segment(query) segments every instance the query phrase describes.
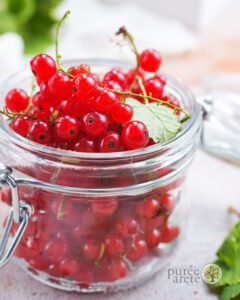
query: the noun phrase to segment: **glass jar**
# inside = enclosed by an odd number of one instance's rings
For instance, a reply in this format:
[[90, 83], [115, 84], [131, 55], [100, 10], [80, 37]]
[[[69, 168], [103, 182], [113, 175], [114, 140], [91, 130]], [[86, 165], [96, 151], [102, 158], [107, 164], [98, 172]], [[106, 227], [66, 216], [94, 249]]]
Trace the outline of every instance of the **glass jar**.
[[[183, 188], [187, 170], [193, 158], [199, 142], [202, 124], [202, 116], [201, 109], [190, 92], [178, 81], [163, 73], [167, 80], [167, 92], [173, 94], [193, 116], [187, 121], [183, 130], [176, 138], [162, 145], [158, 144], [138, 150], [105, 154], [101, 153], [80, 153], [43, 146], [21, 137], [10, 130], [5, 120], [0, 116], [0, 179], [2, 184], [0, 206], [2, 222], [5, 232], [0, 249], [0, 266], [5, 265], [13, 253], [19, 266], [36, 279], [50, 286], [68, 291], [87, 292], [98, 292], [117, 291], [135, 286], [151, 278], [171, 257], [172, 252], [183, 236], [187, 212]], [[31, 72], [23, 72], [9, 79], [1, 88], [1, 99], [13, 86], [28, 89], [31, 85]], [[128, 66], [116, 61], [102, 60], [80, 60], [93, 66], [94, 72], [101, 73], [114, 66], [124, 68]], [[78, 65], [78, 61], [69, 61], [66, 66]], [[12, 237], [10, 245], [6, 245], [10, 233]]]

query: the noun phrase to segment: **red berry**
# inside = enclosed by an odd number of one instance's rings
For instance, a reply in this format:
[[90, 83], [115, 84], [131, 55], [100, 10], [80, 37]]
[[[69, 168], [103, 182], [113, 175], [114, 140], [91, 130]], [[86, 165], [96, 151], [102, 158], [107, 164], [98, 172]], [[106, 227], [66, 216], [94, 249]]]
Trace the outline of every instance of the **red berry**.
[[116, 93], [106, 90], [102, 90], [100, 94], [96, 100], [96, 102], [95, 106], [98, 111], [109, 111], [116, 105], [118, 101], [118, 97]]
[[146, 241], [148, 245], [149, 248], [155, 248], [159, 245], [161, 238], [161, 231], [159, 229], [155, 228], [156, 229], [153, 229], [147, 232], [146, 237]]
[[138, 121], [131, 121], [124, 126], [122, 133], [122, 139], [124, 144], [130, 149], [136, 149], [145, 147], [148, 143], [149, 142], [149, 138], [148, 131], [146, 127], [142, 122]]
[[79, 139], [79, 140], [75, 142], [73, 146], [73, 150], [74, 150], [78, 152], [95, 152], [96, 148], [96, 144], [94, 140], [84, 136]]
[[14, 131], [20, 135], [24, 137], [27, 137], [30, 124], [30, 121], [28, 117], [26, 117], [18, 116], [11, 124], [11, 126]]
[[30, 61], [31, 69], [35, 76], [37, 76], [39, 83], [48, 81], [57, 71], [56, 63], [55, 62], [53, 58], [48, 55], [45, 54], [41, 54], [36, 56]]
[[160, 82], [164, 88], [165, 84], [166, 86], [166, 79], [161, 75], [157, 75], [159, 74], [155, 75], [154, 77], [151, 77], [156, 80], [160, 81]]
[[110, 265], [109, 270], [109, 272], [113, 280], [117, 280], [124, 277], [128, 274], [128, 269], [126, 263], [122, 261], [115, 261]]
[[68, 254], [69, 252], [69, 247], [67, 243], [61, 241], [55, 240], [54, 240], [47, 243], [44, 249], [44, 256], [49, 259], [52, 263], [58, 263], [62, 261]]
[[91, 260], [97, 260], [97, 259], [99, 256], [101, 249], [101, 243], [99, 241], [95, 240], [92, 240], [90, 239], [84, 243], [83, 248], [83, 253], [85, 258]]
[[159, 69], [162, 60], [161, 55], [158, 50], [152, 49], [148, 49], [144, 51], [141, 53], [139, 61], [141, 67], [144, 71], [151, 72], [155, 72]]
[[161, 230], [161, 237], [160, 242], [165, 243], [169, 243], [176, 239], [179, 235], [180, 231], [179, 232], [179, 227], [175, 226], [171, 226], [170, 224], [166, 224]]
[[175, 198], [167, 194], [164, 194], [160, 199], [161, 210], [162, 209], [168, 211], [166, 212], [170, 212], [174, 209], [176, 202]]
[[68, 116], [64, 116], [57, 119], [55, 125], [55, 129], [56, 135], [60, 138], [64, 140], [72, 140], [77, 137], [80, 131], [80, 123], [76, 118]]
[[98, 200], [97, 202], [92, 202], [91, 204], [91, 208], [95, 216], [100, 217], [108, 217], [114, 214], [116, 211], [118, 207], [118, 202], [115, 200], [107, 199], [109, 200], [103, 201]]
[[48, 83], [50, 92], [57, 98], [62, 99], [62, 100], [67, 98], [71, 95], [72, 91], [72, 82], [68, 75], [65, 74], [61, 72], [58, 72], [49, 79]]
[[127, 104], [126, 104], [119, 103], [115, 105], [111, 111], [111, 115], [114, 121], [119, 123], [124, 124], [128, 122], [132, 119], [133, 115], [133, 110], [131, 106]]
[[48, 82], [43, 82], [42, 84], [41, 82], [40, 89], [40, 93], [41, 97], [45, 100], [46, 106], [47, 104], [52, 105], [54, 105], [58, 103], [59, 102], [59, 98], [56, 97], [56, 95], [53, 95], [50, 90], [49, 87]]
[[103, 77], [103, 82], [110, 81], [114, 81], [118, 83], [121, 87], [123, 89], [124, 89], [127, 83], [126, 77], [124, 73], [120, 70], [118, 69], [114, 69], [105, 74], [104, 79]]
[[47, 123], [43, 121], [34, 121], [30, 127], [29, 130], [29, 137], [31, 140], [40, 144], [49, 144], [51, 140], [52, 136], [51, 133], [51, 129], [48, 123]]
[[163, 85], [159, 80], [154, 78], [149, 78], [151, 79], [146, 80], [144, 84], [146, 91], [147, 95], [150, 95], [155, 98], [160, 99], [162, 98], [163, 94], [163, 90], [164, 86]]
[[110, 131], [102, 138], [101, 139], [99, 143], [99, 148], [100, 152], [116, 152], [121, 150], [121, 146], [122, 142], [121, 141], [121, 136], [116, 132]]
[[131, 86], [136, 78], [136, 75], [140, 76], [143, 80], [144, 79], [144, 75], [142, 70], [140, 69], [137, 75], [136, 73], [136, 69], [133, 69], [129, 70], [126, 74], [126, 78], [128, 86]]
[[6, 106], [10, 111], [15, 112], [19, 112], [24, 111], [28, 108], [29, 104], [29, 98], [27, 94], [24, 90], [16, 88], [9, 91], [5, 98], [5, 102]]
[[123, 242], [118, 236], [114, 235], [110, 235], [105, 238], [105, 247], [107, 255], [111, 257], [112, 258], [118, 258], [124, 253], [125, 247]]
[[96, 112], [92, 112], [85, 114], [82, 119], [81, 126], [82, 124], [82, 129], [87, 136], [92, 137], [98, 137], [102, 136], [106, 133], [109, 123], [109, 122], [106, 116], [103, 114]]
[[50, 102], [46, 101], [41, 95], [40, 92], [36, 93], [32, 98], [32, 105], [39, 108], [40, 109], [49, 109], [50, 105]]
[[68, 258], [66, 259], [65, 259], [61, 262], [59, 267], [60, 269], [60, 270], [64, 276], [73, 276], [77, 274], [79, 270], [79, 265], [78, 260], [69, 258]]
[[74, 67], [70, 67], [67, 71], [67, 73], [73, 76], [76, 76], [78, 74], [77, 70], [77, 66], [72, 66]]
[[77, 68], [77, 73], [80, 74], [89, 74], [91, 71], [91, 69], [89, 65], [87, 64], [80, 64]]
[[80, 74], [74, 77], [74, 87], [79, 95], [91, 95], [95, 93], [96, 92], [97, 84], [97, 83], [93, 77], [89, 74]]
[[120, 234], [124, 236], [130, 236], [136, 234], [139, 228], [139, 224], [138, 223], [134, 218], [129, 217], [125, 217], [121, 219], [116, 221], [115, 225], [116, 231]]
[[147, 198], [143, 203], [143, 215], [148, 218], [152, 218], [156, 216], [159, 212], [160, 208], [160, 204], [158, 200], [154, 198]]
[[147, 252], [147, 245], [145, 240], [138, 237], [136, 237], [134, 242], [134, 246], [130, 248], [129, 252], [128, 252], [127, 256], [130, 260], [135, 261], [140, 260]]
[[38, 107], [32, 106], [28, 112], [27, 111], [27, 116], [31, 117], [31, 118], [44, 121], [48, 121], [52, 112], [50, 108], [44, 110]]

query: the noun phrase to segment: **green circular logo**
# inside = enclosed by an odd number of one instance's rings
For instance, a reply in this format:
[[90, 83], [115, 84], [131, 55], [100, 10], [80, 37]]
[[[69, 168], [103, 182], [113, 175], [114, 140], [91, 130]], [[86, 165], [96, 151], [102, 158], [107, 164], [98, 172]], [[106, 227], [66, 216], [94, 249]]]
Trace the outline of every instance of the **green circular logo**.
[[221, 280], [222, 276], [222, 271], [220, 267], [216, 264], [208, 264], [203, 267], [201, 275], [202, 275], [202, 279], [208, 284], [213, 285], [217, 283]]

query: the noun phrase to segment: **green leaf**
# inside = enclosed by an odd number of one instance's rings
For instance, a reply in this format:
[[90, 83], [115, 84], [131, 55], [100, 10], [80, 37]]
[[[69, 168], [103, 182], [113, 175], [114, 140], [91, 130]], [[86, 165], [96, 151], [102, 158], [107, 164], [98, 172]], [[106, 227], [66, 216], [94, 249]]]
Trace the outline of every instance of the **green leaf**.
[[216, 286], [220, 286], [237, 284], [240, 283], [240, 222], [238, 222], [232, 229], [220, 248], [219, 249], [217, 253], [217, 257], [218, 257], [215, 263], [219, 265], [221, 267], [222, 271], [222, 279], [218, 282]]
[[149, 132], [149, 136], [156, 142], [164, 143], [174, 138], [183, 127], [181, 123], [176, 115], [173, 110], [165, 106], [155, 103], [143, 104], [136, 100], [131, 98], [127, 98], [125, 102], [133, 107], [134, 113], [133, 120], [137, 120], [143, 122], [147, 127]]
[[[240, 296], [240, 284], [237, 284], [233, 285], [224, 287], [223, 292], [222, 290], [221, 298], [219, 299], [224, 300], [236, 299], [237, 296]], [[239, 300], [239, 297], [238, 298]]]

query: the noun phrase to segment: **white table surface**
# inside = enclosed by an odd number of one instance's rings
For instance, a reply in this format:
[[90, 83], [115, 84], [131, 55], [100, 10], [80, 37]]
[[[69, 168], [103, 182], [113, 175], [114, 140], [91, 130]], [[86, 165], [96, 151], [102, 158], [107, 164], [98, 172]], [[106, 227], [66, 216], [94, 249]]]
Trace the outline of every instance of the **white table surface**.
[[189, 212], [189, 220], [187, 236], [169, 264], [154, 278], [141, 287], [122, 293], [106, 295], [85, 295], [69, 294], [46, 287], [30, 278], [12, 263], [5, 267], [0, 273], [0, 300], [24, 300], [28, 299], [35, 300], [52, 300], [56, 299], [61, 300], [70, 300], [81, 299], [83, 300], [102, 299], [123, 300], [121, 299], [136, 300], [214, 300], [219, 298], [215, 295], [208, 292], [207, 285], [202, 282], [196, 284], [174, 283], [168, 279], [167, 272], [168, 268], [184, 267], [187, 268], [191, 266], [201, 269], [206, 264], [214, 260], [216, 251], [232, 225], [237, 220], [226, 211], [231, 204], [239, 209], [240, 191], [240, 168], [211, 156], [199, 150], [189, 173], [188, 188], [189, 191], [188, 196], [191, 200], [191, 204]]

